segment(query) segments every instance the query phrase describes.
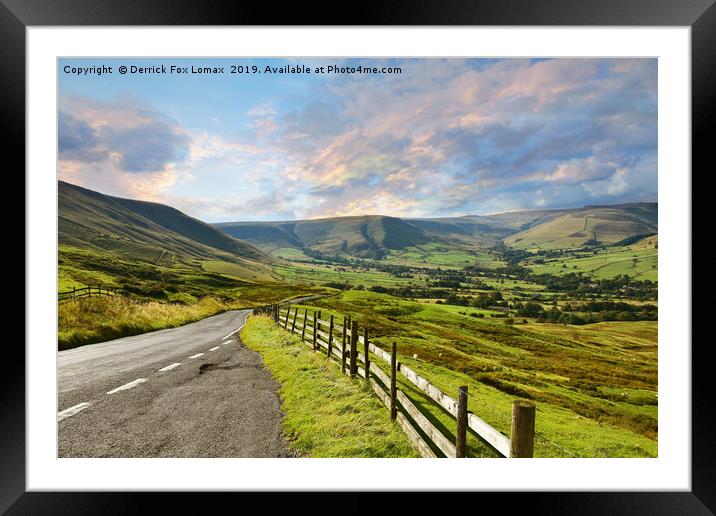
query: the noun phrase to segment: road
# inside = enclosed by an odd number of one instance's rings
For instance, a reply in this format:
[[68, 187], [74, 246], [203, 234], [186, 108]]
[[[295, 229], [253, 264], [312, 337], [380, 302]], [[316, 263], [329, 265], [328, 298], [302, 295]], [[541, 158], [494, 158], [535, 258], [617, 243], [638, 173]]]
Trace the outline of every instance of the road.
[[246, 348], [240, 340], [238, 331], [245, 323], [249, 309], [223, 313], [179, 328], [163, 330], [58, 352], [58, 453], [60, 457], [287, 457], [292, 455], [281, 433], [282, 416], [277, 384], [263, 366], [260, 355]]

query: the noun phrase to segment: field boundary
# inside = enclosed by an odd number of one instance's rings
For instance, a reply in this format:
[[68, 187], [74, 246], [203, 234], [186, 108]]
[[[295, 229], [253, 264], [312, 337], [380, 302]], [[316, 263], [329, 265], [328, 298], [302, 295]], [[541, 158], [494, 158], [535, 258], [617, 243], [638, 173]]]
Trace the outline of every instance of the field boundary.
[[[427, 379], [397, 360], [397, 343], [392, 343], [391, 351], [387, 352], [370, 341], [368, 324], [361, 325], [349, 316], [336, 317], [331, 315], [328, 321], [321, 317], [321, 311], [304, 309], [302, 314], [288, 302], [253, 309], [254, 314], [269, 315], [279, 327], [294, 334], [300, 335], [301, 341], [314, 351], [325, 353], [326, 358], [340, 361], [341, 371], [352, 378], [359, 377], [365, 379], [406, 435], [414, 449], [426, 458], [451, 457], [462, 458], [466, 456], [468, 430], [498, 453], [501, 457], [514, 458], [533, 458], [535, 431], [535, 404], [531, 401], [519, 399], [512, 402], [511, 436], [506, 436], [494, 428], [481, 418], [467, 409], [468, 387], [460, 386], [456, 398], [449, 396], [436, 387]], [[430, 401], [455, 420], [455, 438], [446, 435], [426, 417], [396, 384], [398, 373], [426, 395]], [[389, 373], [385, 372], [373, 358], [388, 364]]]
[[78, 289], [74, 288], [68, 291], [58, 292], [58, 302], [60, 303], [93, 297], [118, 295], [118, 289], [115, 287], [111, 287], [100, 285], [93, 286], [89, 286]]

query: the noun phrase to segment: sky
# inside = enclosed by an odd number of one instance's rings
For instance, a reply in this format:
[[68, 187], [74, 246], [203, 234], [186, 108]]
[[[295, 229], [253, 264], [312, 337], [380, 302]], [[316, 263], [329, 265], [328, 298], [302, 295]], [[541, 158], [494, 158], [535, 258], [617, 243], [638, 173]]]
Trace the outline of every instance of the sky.
[[[58, 130], [58, 179], [111, 195], [164, 203], [204, 221], [287, 220], [370, 214], [410, 217], [480, 215], [528, 209], [564, 208], [657, 200], [657, 59], [180, 59], [58, 59], [59, 95]], [[326, 73], [328, 67], [399, 67], [401, 73]], [[186, 67], [224, 67], [224, 74], [168, 73], [171, 65]], [[167, 73], [117, 74], [119, 66], [166, 66]], [[113, 66], [112, 74], [72, 74], [72, 67], [103, 66]], [[307, 66], [313, 73], [265, 73], [266, 68], [288, 66]], [[229, 73], [231, 66], [255, 67], [260, 73]]]

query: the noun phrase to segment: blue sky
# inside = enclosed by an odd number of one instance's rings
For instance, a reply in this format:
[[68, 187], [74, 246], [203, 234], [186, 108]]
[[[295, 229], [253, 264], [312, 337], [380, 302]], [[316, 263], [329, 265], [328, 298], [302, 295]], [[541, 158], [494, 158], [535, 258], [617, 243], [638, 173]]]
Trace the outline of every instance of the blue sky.
[[[447, 216], [657, 200], [657, 63], [655, 59], [288, 59], [160, 59], [63, 59], [59, 61], [58, 178], [108, 194], [166, 203], [205, 221], [280, 220], [363, 214], [382, 214], [407, 217]], [[399, 66], [401, 74], [229, 74], [230, 65], [282, 66], [304, 64], [313, 70], [320, 66]], [[156, 66], [222, 66], [227, 73], [215, 75], [183, 74], [117, 74], [118, 65]], [[87, 66], [112, 65], [114, 74], [80, 76], [64, 73], [65, 66]]]

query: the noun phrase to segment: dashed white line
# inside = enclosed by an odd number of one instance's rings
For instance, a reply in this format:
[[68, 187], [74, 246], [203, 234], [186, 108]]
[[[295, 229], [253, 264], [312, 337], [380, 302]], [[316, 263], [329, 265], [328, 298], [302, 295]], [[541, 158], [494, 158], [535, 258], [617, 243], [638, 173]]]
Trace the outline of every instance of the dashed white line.
[[245, 323], [238, 328], [229, 334], [222, 338], [222, 340], [224, 340], [232, 336], [241, 330], [245, 324]]
[[[57, 413], [57, 422], [74, 415], [91, 406], [91, 403], [87, 402], [83, 402]], [[111, 394], [130, 389], [142, 383], [146, 382], [146, 378], [140, 378], [135, 380], [107, 392], [106, 394]], [[161, 372], [169, 371], [181, 365], [181, 363], [174, 363], [157, 370]], [[225, 340], [237, 333], [247, 324], [245, 323], [229, 334], [225, 336], [222, 340]], [[191, 359], [197, 358], [204, 355], [204, 353], [198, 353], [187, 358]], [[220, 346], [216, 346], [209, 349], [210, 352], [217, 350]], [[223, 344], [228, 344], [228, 342], [223, 342]]]
[[91, 405], [91, 403], [83, 402], [62, 411], [57, 414], [57, 422], [61, 421], [66, 418], [74, 415], [78, 413]]
[[111, 394], [133, 388], [134, 387], [146, 381], [146, 379], [144, 378], [140, 378], [133, 381], [112, 390], [106, 393], [107, 394]]

